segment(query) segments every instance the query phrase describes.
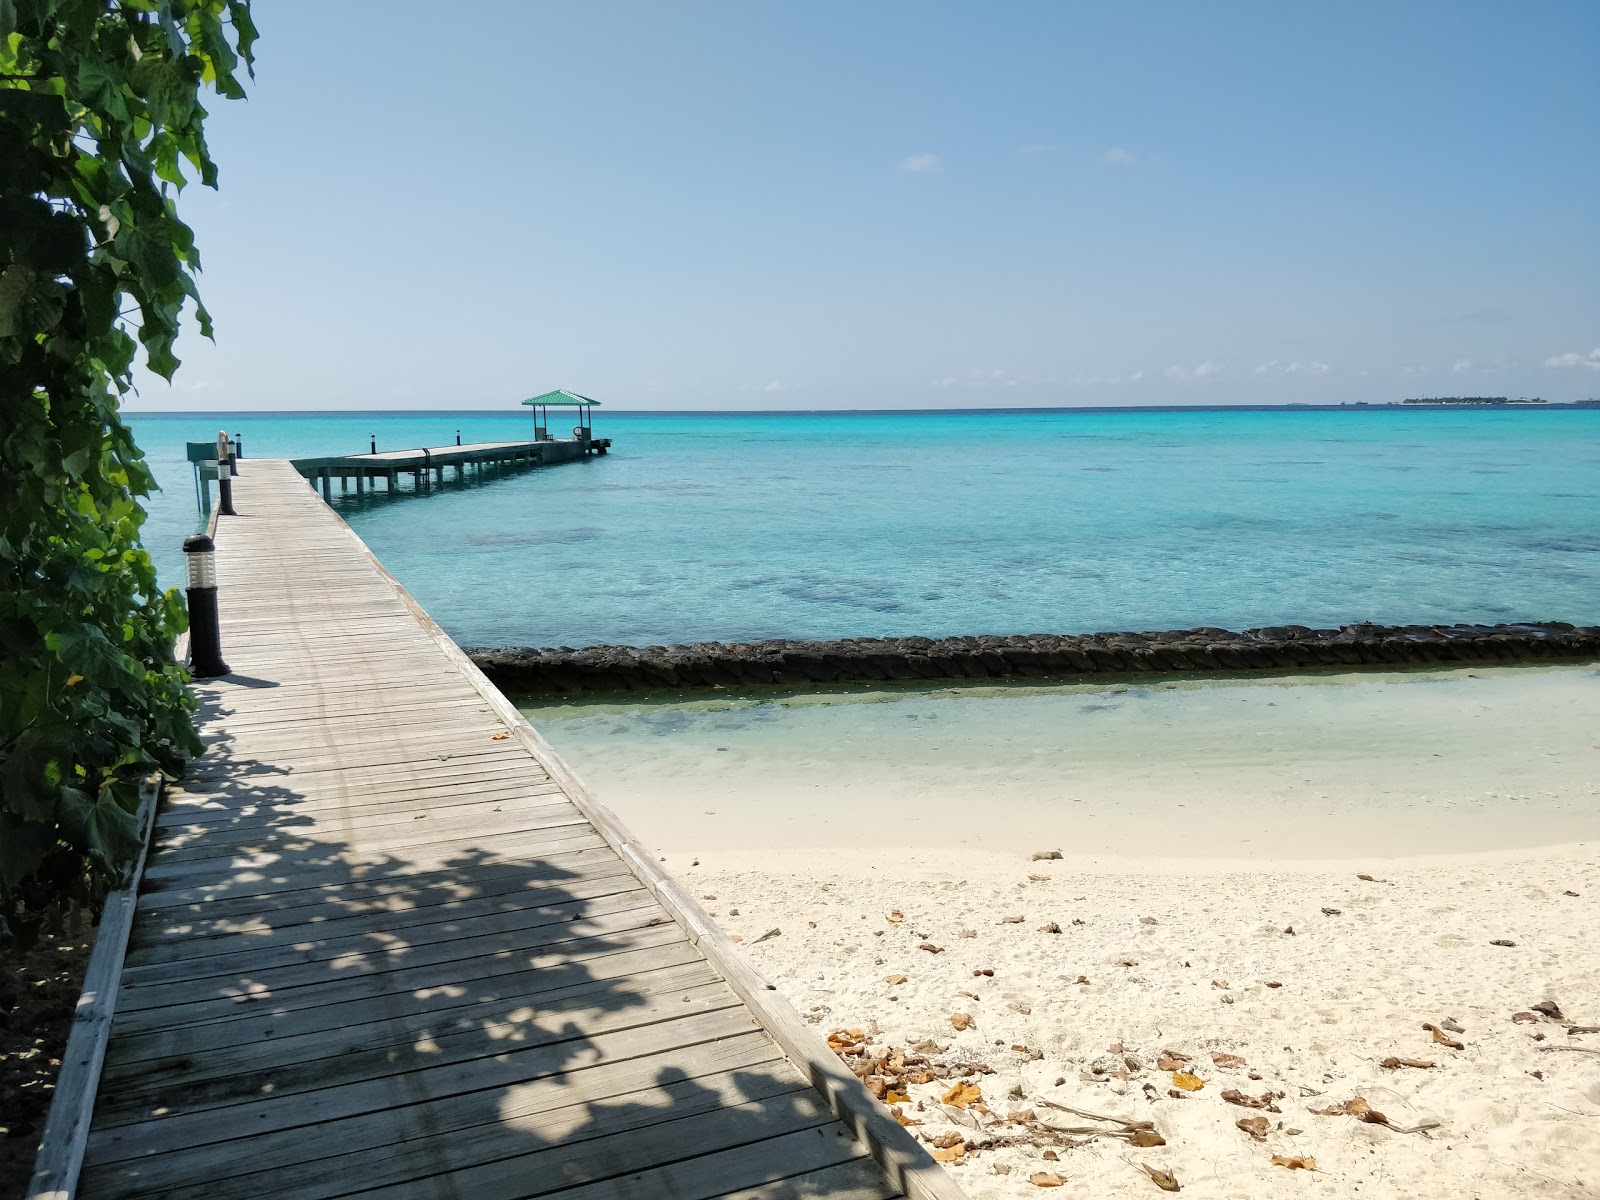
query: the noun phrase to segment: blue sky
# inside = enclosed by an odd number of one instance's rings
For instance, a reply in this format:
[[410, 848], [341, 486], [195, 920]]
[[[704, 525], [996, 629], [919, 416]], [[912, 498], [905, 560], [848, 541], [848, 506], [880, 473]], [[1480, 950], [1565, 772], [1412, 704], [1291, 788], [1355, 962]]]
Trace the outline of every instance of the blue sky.
[[1178, 3], [574, 3], [481, 3], [447, 19], [421, 3], [260, 4], [257, 78], [246, 103], [213, 102], [208, 138], [221, 167], [221, 192], [190, 186], [179, 204], [198, 234], [217, 343], [186, 334], [176, 386], [145, 378], [133, 409], [496, 407], [562, 385], [623, 408], [820, 408], [1380, 401], [1434, 394], [1600, 395], [1600, 3]]

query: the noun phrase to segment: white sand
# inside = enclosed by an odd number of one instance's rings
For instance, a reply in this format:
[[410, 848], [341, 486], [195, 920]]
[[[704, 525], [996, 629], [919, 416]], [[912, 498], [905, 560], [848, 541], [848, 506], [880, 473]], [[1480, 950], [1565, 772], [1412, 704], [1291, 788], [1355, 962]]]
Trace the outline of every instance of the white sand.
[[[1042, 1097], [1097, 1112], [1153, 1121], [1167, 1145], [1139, 1151], [1107, 1137], [1058, 1151], [1059, 1163], [1043, 1160], [1044, 1143], [975, 1151], [951, 1168], [973, 1199], [1038, 1195], [1029, 1174], [1054, 1169], [1069, 1180], [1061, 1195], [1152, 1197], [1160, 1192], [1135, 1163], [1169, 1169], [1193, 1197], [1600, 1197], [1600, 1035], [1567, 1036], [1565, 1023], [1513, 1024], [1512, 1014], [1553, 998], [1571, 1020], [1600, 1026], [1600, 870], [1592, 847], [1449, 862], [1361, 862], [1283, 870], [1217, 871], [1204, 862], [1105, 865], [894, 851], [719, 855], [670, 864], [819, 1032], [860, 1027], [881, 1047], [904, 1047], [931, 1038], [949, 1050], [935, 1059], [987, 1062], [996, 1073], [975, 1080], [996, 1117], [1024, 1108], [1069, 1124], [1094, 1124], [1045, 1107]], [[1221, 1099], [1224, 1089], [1284, 1092], [1267, 1141], [1254, 1141], [1234, 1123], [1257, 1114]], [[910, 1089], [922, 1134], [960, 1129], [974, 1143], [986, 1136], [951, 1120], [936, 1102], [950, 1080]], [[1358, 1095], [1402, 1127], [1438, 1120], [1440, 1128], [1415, 1135], [1311, 1111]], [[1189, 1054], [1205, 1088], [1186, 1099], [1169, 1098], [1174, 1076], [1154, 1068], [1161, 1050]], [[1422, 1023], [1459, 1022], [1462, 1052], [1435, 1043]], [[1118, 1043], [1140, 1068], [1098, 1083], [1084, 1079], [1090, 1064], [1127, 1070]], [[1314, 1156], [1315, 1176], [1271, 1165], [1273, 1154]], [[1434, 1069], [1383, 1069], [1389, 1055], [1437, 1062]], [[1214, 1068], [1212, 1050], [1243, 1056], [1246, 1069]], [[971, 1013], [976, 1027], [956, 1034], [948, 1018]], [[1011, 1050], [1014, 1044], [1044, 1051], [1041, 1061]], [[1586, 1046], [1596, 1054], [1542, 1048]]]
[[[1512, 1015], [1553, 999], [1574, 1023], [1600, 1026], [1600, 673], [1591, 666], [1325, 676], [1312, 680], [949, 691], [532, 711], [539, 726], [666, 861], [818, 1031], [862, 1028], [876, 1051], [936, 1040], [935, 1062], [985, 1062], [995, 1073], [976, 1078], [993, 1119], [1024, 1109], [1068, 1125], [1092, 1124], [1043, 1101], [1152, 1122], [1167, 1144], [1147, 1149], [1018, 1126], [977, 1129], [937, 1103], [951, 1079], [910, 1088], [918, 1134], [963, 1133], [973, 1149], [950, 1168], [973, 1198], [1040, 1196], [1029, 1175], [1047, 1169], [1067, 1178], [1059, 1196], [1162, 1195], [1138, 1163], [1171, 1171], [1193, 1197], [1600, 1197], [1600, 1053], [1600, 1035], [1568, 1035], [1566, 1022], [1513, 1023]], [[1257, 1114], [1221, 1098], [1225, 1090], [1283, 1093], [1264, 1142], [1234, 1125]], [[1164, 1050], [1187, 1055], [1205, 1087], [1181, 1099], [1156, 1061]], [[1310, 1111], [1361, 1097], [1411, 1133]], [[1422, 1025], [1460, 1024], [1461, 1051], [1438, 1044]], [[1273, 1154], [1314, 1157], [1314, 1173], [1272, 1165]], [[1389, 1055], [1435, 1062], [1431, 1069], [1382, 1068]], [[1029, 851], [1060, 847], [1064, 861], [1030, 863]], [[1244, 1057], [1244, 1068], [1214, 1066], [1212, 1051]], [[959, 1011], [976, 1023], [958, 1034], [949, 1017]]]

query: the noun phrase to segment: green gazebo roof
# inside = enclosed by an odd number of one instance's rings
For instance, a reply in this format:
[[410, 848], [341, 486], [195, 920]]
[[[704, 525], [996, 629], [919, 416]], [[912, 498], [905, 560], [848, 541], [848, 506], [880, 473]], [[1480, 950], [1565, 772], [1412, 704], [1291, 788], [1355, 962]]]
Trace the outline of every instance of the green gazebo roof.
[[601, 402], [563, 389], [558, 389], [523, 401], [522, 405], [563, 406], [599, 406]]

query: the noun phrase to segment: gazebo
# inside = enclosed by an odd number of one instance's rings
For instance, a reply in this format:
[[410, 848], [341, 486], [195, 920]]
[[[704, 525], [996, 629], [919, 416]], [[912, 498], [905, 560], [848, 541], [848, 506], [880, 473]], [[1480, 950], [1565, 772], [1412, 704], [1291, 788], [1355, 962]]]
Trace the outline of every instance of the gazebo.
[[592, 440], [592, 408], [599, 406], [600, 401], [563, 389], [558, 389], [522, 401], [523, 405], [533, 407], [535, 411], [535, 441], [553, 441], [548, 431], [548, 407], [577, 408], [579, 424], [573, 428], [573, 436], [582, 443]]

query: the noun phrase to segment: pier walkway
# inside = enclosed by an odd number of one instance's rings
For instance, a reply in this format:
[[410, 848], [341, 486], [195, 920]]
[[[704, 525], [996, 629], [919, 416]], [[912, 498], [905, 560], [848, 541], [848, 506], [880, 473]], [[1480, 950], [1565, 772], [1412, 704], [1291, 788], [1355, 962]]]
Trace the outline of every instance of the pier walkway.
[[[288, 461], [247, 459], [233, 489], [237, 517], [221, 519], [216, 536], [224, 653], [234, 674], [194, 685], [207, 752], [161, 803], [117, 985], [97, 1089], [77, 1100], [92, 1114], [76, 1194], [98, 1198], [379, 1198], [709, 1200], [713, 1197], [960, 1200], [963, 1194], [740, 956], [697, 906], [401, 588]], [[70, 1169], [53, 1183], [34, 1194], [72, 1196]], [[68, 1059], [88, 1062], [76, 1032]]]
[[[606, 455], [612, 443], [610, 438], [596, 438], [586, 435], [582, 437], [528, 441], [485, 442], [348, 455], [291, 459], [291, 466], [314, 485], [320, 486], [324, 499], [332, 499], [332, 481], [338, 479], [342, 494], [354, 489], [359, 496], [383, 483], [390, 494], [395, 493], [400, 476], [410, 475], [417, 490], [445, 483], [447, 470], [453, 470], [455, 481], [464, 481], [469, 471], [481, 477], [485, 471], [521, 468], [575, 460], [592, 455]], [[249, 459], [240, 465], [248, 469]]]

